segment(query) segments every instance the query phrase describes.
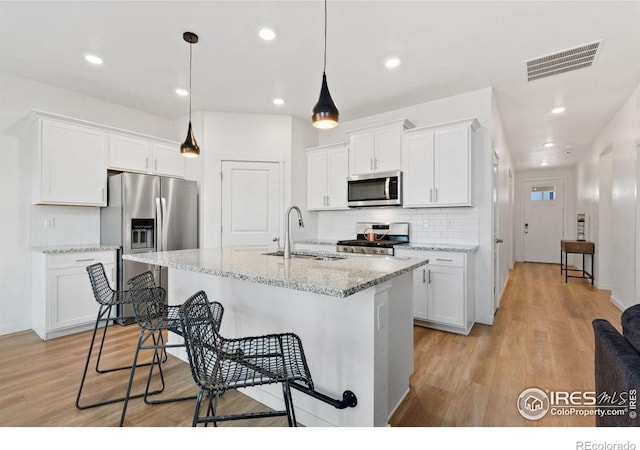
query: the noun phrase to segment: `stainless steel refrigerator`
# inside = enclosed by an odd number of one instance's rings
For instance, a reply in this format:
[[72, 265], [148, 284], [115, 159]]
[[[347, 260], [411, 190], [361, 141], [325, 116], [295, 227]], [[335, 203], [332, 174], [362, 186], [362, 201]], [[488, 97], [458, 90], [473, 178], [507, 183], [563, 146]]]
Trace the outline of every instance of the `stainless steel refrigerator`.
[[[122, 259], [122, 255], [137, 253], [198, 248], [198, 231], [197, 186], [196, 182], [174, 178], [132, 173], [121, 173], [114, 175], [110, 175], [108, 181], [108, 206], [101, 209], [101, 243], [107, 245], [118, 245], [120, 249], [118, 255], [117, 290], [126, 290], [128, 280], [134, 276], [147, 271], [152, 271], [157, 284], [168, 290], [167, 269]], [[131, 317], [121, 323], [126, 324], [134, 322], [132, 309], [128, 304], [119, 315]]]

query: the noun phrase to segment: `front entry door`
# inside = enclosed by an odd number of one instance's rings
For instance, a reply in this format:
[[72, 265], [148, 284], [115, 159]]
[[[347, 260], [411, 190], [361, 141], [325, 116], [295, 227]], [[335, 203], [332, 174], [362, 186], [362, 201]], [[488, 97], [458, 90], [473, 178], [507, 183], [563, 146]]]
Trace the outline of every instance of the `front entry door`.
[[282, 191], [281, 187], [280, 162], [271, 162], [222, 161], [222, 233], [221, 240], [222, 246], [239, 245], [251, 245], [270, 246], [274, 245], [273, 239], [279, 237], [281, 202]]
[[564, 232], [564, 183], [562, 179], [545, 179], [547, 180], [525, 181], [523, 185], [524, 219], [523, 224], [524, 260], [530, 262], [559, 263], [560, 242], [563, 238]]

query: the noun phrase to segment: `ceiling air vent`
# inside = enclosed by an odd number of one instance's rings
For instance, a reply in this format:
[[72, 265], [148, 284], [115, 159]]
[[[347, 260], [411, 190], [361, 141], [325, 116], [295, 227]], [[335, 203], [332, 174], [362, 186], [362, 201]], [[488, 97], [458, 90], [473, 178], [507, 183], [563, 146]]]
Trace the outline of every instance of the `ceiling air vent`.
[[602, 41], [598, 41], [576, 47], [526, 61], [528, 81], [531, 81], [571, 71], [590, 67], [594, 61], [601, 45]]

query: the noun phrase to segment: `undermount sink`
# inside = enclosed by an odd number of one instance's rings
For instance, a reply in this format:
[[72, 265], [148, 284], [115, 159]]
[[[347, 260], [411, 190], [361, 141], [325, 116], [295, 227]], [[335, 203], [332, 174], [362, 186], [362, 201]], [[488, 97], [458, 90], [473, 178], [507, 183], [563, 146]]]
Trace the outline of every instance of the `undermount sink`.
[[[333, 261], [347, 258], [344, 256], [320, 255], [306, 254], [292, 253], [290, 258], [297, 259], [310, 259], [322, 261]], [[275, 252], [265, 253], [262, 255], [271, 256], [275, 256], [284, 257], [284, 251], [277, 251]]]

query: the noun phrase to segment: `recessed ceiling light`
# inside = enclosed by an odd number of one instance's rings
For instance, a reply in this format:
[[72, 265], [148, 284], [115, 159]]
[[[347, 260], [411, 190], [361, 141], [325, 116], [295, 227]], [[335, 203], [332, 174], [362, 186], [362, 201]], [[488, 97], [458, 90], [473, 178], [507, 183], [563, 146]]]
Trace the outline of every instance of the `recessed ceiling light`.
[[282, 105], [286, 102], [283, 99], [279, 98], [275, 98], [273, 101], [274, 104], [277, 105]]
[[259, 30], [259, 35], [261, 39], [269, 41], [274, 39], [276, 36], [275, 30], [267, 28], [264, 28]]
[[99, 65], [103, 64], [103, 60], [99, 57], [95, 55], [91, 54], [87, 54], [86, 56], [85, 54], [85, 60], [95, 65]]
[[545, 146], [543, 147], [549, 148], [554, 146], [556, 144], [552, 141], [548, 141], [543, 144]]
[[565, 111], [565, 107], [560, 106], [552, 109], [551, 112], [554, 114], [559, 114], [564, 112]]
[[175, 90], [176, 94], [180, 96], [188, 96], [189, 94], [190, 93], [186, 90], [181, 88], [179, 88]]
[[545, 166], [549, 165], [549, 162], [545, 161], [543, 161], [539, 164], [542, 166]]
[[384, 63], [387, 68], [395, 68], [399, 66], [400, 64], [400, 59], [395, 57], [391, 57], [386, 60], [385, 63]]

